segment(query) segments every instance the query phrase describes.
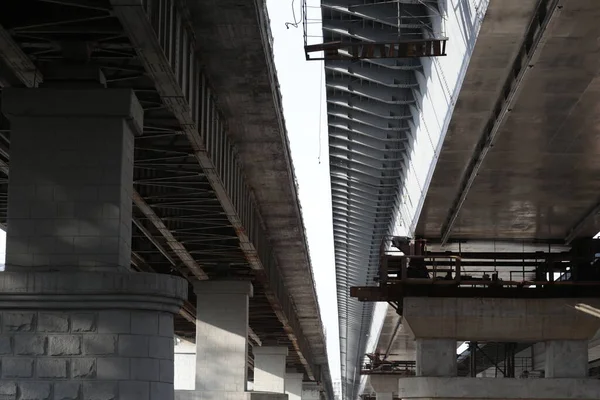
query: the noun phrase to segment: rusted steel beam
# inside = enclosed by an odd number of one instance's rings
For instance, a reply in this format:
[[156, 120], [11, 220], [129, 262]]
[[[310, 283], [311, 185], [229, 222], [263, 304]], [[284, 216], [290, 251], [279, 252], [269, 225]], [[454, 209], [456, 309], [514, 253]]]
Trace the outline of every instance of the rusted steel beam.
[[[447, 38], [441, 39], [428, 39], [408, 40], [389, 42], [370, 42], [348, 43], [339, 41], [305, 46], [306, 60], [352, 60], [369, 59], [431, 57], [446, 56], [446, 48]], [[310, 53], [323, 52], [323, 57], [311, 57]]]
[[184, 245], [177, 240], [166, 226], [162, 220], [152, 209], [134, 188], [132, 193], [133, 202], [136, 206], [155, 227], [158, 231], [165, 239], [168, 245], [181, 261], [198, 280], [207, 280], [208, 276], [194, 258], [187, 250]]
[[[402, 303], [403, 297], [446, 297], [469, 298], [578, 298], [596, 298], [600, 290], [600, 282], [564, 282], [556, 283], [528, 281], [526, 286], [518, 286], [516, 282], [510, 286], [501, 286], [492, 282], [478, 281], [469, 281], [461, 282], [470, 287], [463, 287], [446, 285], [433, 285], [429, 279], [429, 283], [408, 285], [404, 283], [389, 284], [384, 287], [369, 286], [357, 287], [352, 287], [350, 291], [351, 296], [362, 302], [384, 302], [392, 301]], [[489, 285], [486, 287], [471, 287], [473, 285]], [[401, 314], [401, 306], [398, 312]], [[528, 287], [533, 285], [537, 287]]]

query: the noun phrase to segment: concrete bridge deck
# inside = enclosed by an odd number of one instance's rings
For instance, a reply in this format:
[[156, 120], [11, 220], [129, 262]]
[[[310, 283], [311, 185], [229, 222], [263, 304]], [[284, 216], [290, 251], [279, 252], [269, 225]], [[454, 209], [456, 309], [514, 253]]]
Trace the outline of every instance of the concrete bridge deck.
[[563, 239], [568, 242], [577, 237], [591, 237], [599, 231], [598, 208], [598, 181], [592, 177], [598, 175], [596, 117], [595, 105], [598, 100], [599, 47], [596, 39], [600, 33], [596, 23], [600, 10], [594, 1], [577, 0], [568, 2], [544, 1], [491, 1], [479, 35], [448, 131], [418, 221], [416, 234], [427, 238], [447, 240], [454, 239]]

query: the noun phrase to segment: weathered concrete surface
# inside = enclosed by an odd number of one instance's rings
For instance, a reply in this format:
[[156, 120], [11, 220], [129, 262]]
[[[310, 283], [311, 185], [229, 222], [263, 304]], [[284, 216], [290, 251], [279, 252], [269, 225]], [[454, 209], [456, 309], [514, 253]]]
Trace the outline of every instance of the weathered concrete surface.
[[250, 400], [288, 400], [288, 394], [278, 393], [256, 392], [251, 392], [250, 395]]
[[438, 377], [449, 376], [456, 376], [457, 372], [456, 339], [426, 339], [418, 338], [416, 341], [416, 376]]
[[390, 394], [398, 392], [398, 377], [391, 375], [369, 375], [369, 381], [370, 385], [376, 393], [390, 393]]
[[302, 390], [304, 373], [286, 373], [285, 378], [285, 393], [288, 397], [289, 400], [302, 400]]
[[213, 393], [217, 395], [232, 392], [242, 393], [247, 390], [248, 318], [249, 299], [253, 293], [253, 287], [249, 282], [241, 281], [195, 281], [194, 289], [197, 297], [196, 338], [196, 391], [203, 393]]
[[557, 341], [549, 341], [545, 343], [545, 377], [550, 378], [580, 378], [588, 376], [588, 340], [559, 340]]
[[274, 67], [272, 47], [265, 38], [270, 36], [265, 1], [224, 0], [199, 2], [188, 0], [187, 4], [193, 20], [198, 50], [206, 62], [206, 71], [218, 97], [218, 102], [227, 119], [228, 131], [234, 142], [249, 185], [255, 198], [286, 287], [290, 293], [304, 334], [309, 342], [314, 362], [321, 365], [325, 374], [329, 376], [324, 336], [316, 296], [306, 240], [281, 104], [281, 98]]
[[253, 347], [254, 363], [254, 390], [262, 392], [279, 393], [285, 393], [285, 387], [286, 358], [288, 354], [288, 348], [283, 346], [266, 346], [262, 347]]
[[176, 390], [174, 398], [176, 400], [288, 400], [288, 394], [258, 392], [223, 392], [219, 393], [213, 392], [206, 392], [187, 390]]
[[0, 336], [2, 374], [1, 383], [3, 398], [14, 400], [18, 398], [58, 400], [67, 398], [87, 400], [109, 399], [120, 400], [135, 398], [140, 400], [169, 399], [173, 389], [173, 317], [187, 296], [187, 281], [173, 276], [141, 273], [56, 272], [3, 272], [0, 276], [0, 318], [3, 327]]
[[461, 178], [478, 141], [485, 124], [498, 97], [513, 61], [522, 42], [524, 34], [538, 0], [491, 0], [484, 18], [459, 96], [426, 198], [417, 228], [418, 233], [434, 237], [438, 237], [452, 201], [458, 190]]
[[304, 385], [303, 383], [302, 394], [302, 400], [320, 400], [320, 394], [318, 386], [313, 383], [305, 383]]
[[572, 299], [508, 299], [488, 298], [484, 299], [470, 298], [404, 298], [403, 317], [416, 338], [452, 338], [456, 340], [533, 342], [552, 340], [590, 340], [600, 327], [600, 319], [578, 312], [574, 308], [576, 301]]
[[[573, 0], [561, 3], [542, 38], [538, 55], [533, 59], [516, 101], [501, 127], [493, 147], [488, 154], [463, 206], [451, 236], [455, 238], [564, 238], [569, 230], [597, 203], [600, 190], [598, 151], [597, 105], [600, 99], [600, 48], [597, 39], [600, 34], [600, 3], [593, 0]], [[491, 0], [467, 74], [418, 224], [417, 233], [431, 238], [439, 237], [451, 205], [458, 194], [458, 186], [492, 110], [498, 99], [517, 50], [523, 41], [523, 34], [530, 20], [536, 0]], [[598, 232], [600, 220], [597, 216], [580, 232], [580, 236], [589, 237]]]
[[416, 377], [414, 378], [400, 378], [398, 392], [401, 399], [410, 399], [414, 398], [425, 399], [469, 399], [473, 400], [490, 399], [518, 399], [523, 400], [527, 399], [550, 400], [568, 399], [572, 400], [595, 399], [600, 398], [600, 381], [591, 379], [524, 379], [506, 378], [502, 379], [492, 378], [434, 378]]
[[251, 400], [251, 394], [248, 392], [206, 392], [191, 390], [176, 390], [174, 394], [174, 400]]
[[15, 271], [33, 267], [43, 270], [52, 270], [61, 267], [128, 271], [131, 261], [131, 231], [134, 136], [143, 130], [143, 110], [132, 90], [94, 88], [90, 89], [45, 88], [36, 90], [8, 88], [2, 92], [2, 111], [11, 121], [13, 137], [11, 141], [11, 169], [9, 189], [6, 269]]

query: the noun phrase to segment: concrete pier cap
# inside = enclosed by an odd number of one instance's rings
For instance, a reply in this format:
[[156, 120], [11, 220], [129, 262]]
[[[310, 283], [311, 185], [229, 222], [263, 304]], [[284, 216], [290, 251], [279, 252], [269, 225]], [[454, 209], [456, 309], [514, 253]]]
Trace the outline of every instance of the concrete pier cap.
[[207, 294], [205, 295], [218, 294], [244, 294], [249, 297], [253, 297], [253, 287], [250, 281], [232, 281], [207, 280], [203, 281], [196, 281], [193, 285], [195, 294], [200, 295]]
[[[533, 342], [556, 340], [588, 340], [600, 329], [600, 319], [578, 311], [574, 307], [581, 299], [562, 298], [542, 299], [486, 298], [440, 298], [408, 297], [403, 300], [403, 319], [416, 338], [452, 338], [458, 340]], [[600, 300], [587, 298], [585, 302], [595, 307], [600, 306]]]

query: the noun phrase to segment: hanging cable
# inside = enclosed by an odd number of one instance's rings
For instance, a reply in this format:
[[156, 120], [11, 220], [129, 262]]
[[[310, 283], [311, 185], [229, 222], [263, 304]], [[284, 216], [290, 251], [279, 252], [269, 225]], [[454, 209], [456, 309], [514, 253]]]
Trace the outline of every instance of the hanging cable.
[[[285, 25], [288, 30], [292, 25], [294, 28], [298, 28], [298, 27], [303, 21], [303, 17], [304, 15], [301, 11], [301, 17], [299, 21], [297, 19], [294, 6], [296, 0], [292, 0], [291, 4], [292, 10], [293, 22], [286, 22]], [[301, 9], [305, 2], [306, 0], [302, 0], [301, 5]]]
[[319, 144], [318, 148], [318, 161], [319, 165], [321, 164], [322, 146], [322, 116], [323, 102], [324, 70], [324, 60], [320, 72], [320, 79], [319, 98], [319, 102], [318, 137]]

